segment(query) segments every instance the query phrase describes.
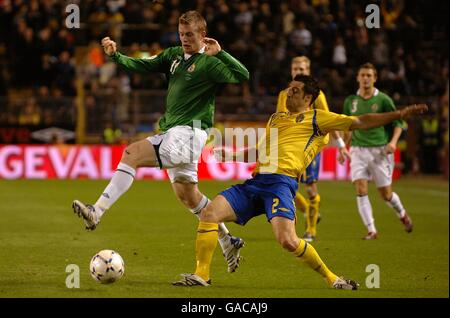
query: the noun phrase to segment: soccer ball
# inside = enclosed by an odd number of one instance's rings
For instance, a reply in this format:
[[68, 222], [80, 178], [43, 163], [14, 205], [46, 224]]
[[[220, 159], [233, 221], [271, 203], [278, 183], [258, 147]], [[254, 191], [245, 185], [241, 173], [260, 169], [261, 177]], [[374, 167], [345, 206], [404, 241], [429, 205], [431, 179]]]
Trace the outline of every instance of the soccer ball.
[[123, 259], [118, 253], [112, 250], [102, 250], [95, 255], [91, 260], [90, 265], [90, 272], [94, 280], [98, 281], [103, 284], [107, 284], [112, 283], [118, 280], [123, 276], [125, 268]]

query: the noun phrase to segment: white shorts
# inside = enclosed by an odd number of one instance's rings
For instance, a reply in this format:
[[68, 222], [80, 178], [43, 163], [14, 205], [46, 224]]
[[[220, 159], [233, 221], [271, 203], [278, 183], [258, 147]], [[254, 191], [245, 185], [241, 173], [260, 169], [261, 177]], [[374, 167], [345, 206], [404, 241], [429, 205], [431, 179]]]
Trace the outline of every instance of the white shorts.
[[193, 128], [189, 126], [175, 126], [163, 133], [148, 137], [149, 142], [152, 143], [155, 149], [159, 164], [161, 169], [167, 169], [169, 177], [172, 183], [176, 182], [187, 183], [198, 183], [198, 162], [207, 139], [207, 133], [203, 130], [197, 128]]
[[389, 186], [392, 182], [392, 176], [394, 165], [394, 161], [393, 154], [385, 154], [385, 146], [375, 147], [355, 147], [350, 148], [351, 161], [350, 165], [352, 182], [359, 179], [369, 180], [373, 180], [377, 187], [377, 188]]

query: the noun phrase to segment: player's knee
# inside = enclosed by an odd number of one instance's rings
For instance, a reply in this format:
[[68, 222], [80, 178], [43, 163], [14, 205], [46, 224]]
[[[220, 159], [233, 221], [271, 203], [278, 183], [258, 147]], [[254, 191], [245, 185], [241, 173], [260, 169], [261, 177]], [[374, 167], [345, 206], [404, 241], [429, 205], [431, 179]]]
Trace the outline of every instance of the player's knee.
[[390, 192], [380, 192], [380, 194], [383, 200], [386, 201], [390, 201], [392, 198], [392, 193]]
[[199, 217], [200, 221], [205, 222], [209, 222], [216, 223], [218, 222], [217, 218], [214, 213], [214, 210], [208, 206], [201, 210]]
[[175, 191], [178, 198], [185, 206], [191, 209], [195, 208], [197, 206], [198, 202], [198, 196], [197, 194], [185, 189], [178, 189]]
[[287, 235], [281, 235], [278, 239], [279, 244], [285, 249], [290, 252], [292, 252], [296, 250], [298, 246], [298, 242], [291, 237]]
[[356, 187], [356, 191], [358, 196], [363, 196], [368, 195], [368, 191], [367, 187], [366, 187], [363, 185], [357, 185]]
[[125, 163], [133, 167], [137, 166], [137, 155], [136, 155], [138, 151], [137, 147], [135, 144], [131, 144], [126, 147], [123, 152], [121, 162]]
[[309, 198], [313, 198], [317, 195], [317, 191], [314, 186], [314, 182], [313, 184], [309, 184], [306, 189], [307, 193]]

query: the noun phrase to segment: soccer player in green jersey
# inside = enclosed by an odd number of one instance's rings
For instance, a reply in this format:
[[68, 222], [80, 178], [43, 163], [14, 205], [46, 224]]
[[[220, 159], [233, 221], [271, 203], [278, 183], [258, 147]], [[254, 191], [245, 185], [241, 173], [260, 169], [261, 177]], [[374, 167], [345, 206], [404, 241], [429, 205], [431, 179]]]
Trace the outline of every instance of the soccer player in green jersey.
[[[402, 131], [403, 124], [401, 120], [396, 120], [390, 125], [364, 130], [356, 130], [351, 133], [350, 165], [352, 181], [356, 188], [358, 210], [364, 224], [368, 228], [368, 233], [363, 239], [368, 240], [377, 239], [377, 232], [374, 221], [371, 204], [368, 195], [368, 181], [373, 180], [381, 196], [390, 207], [394, 209], [397, 215], [403, 224], [407, 233], [411, 232], [413, 228], [412, 222], [405, 209], [398, 195], [392, 191], [392, 176], [394, 165], [393, 153], [395, 152], [397, 143]], [[395, 111], [396, 107], [389, 96], [381, 92], [374, 86], [377, 79], [377, 70], [371, 63], [366, 63], [359, 68], [357, 78], [359, 89], [356, 94], [348, 96], [344, 101], [343, 114], [354, 116], [371, 113], [379, 113]], [[342, 164], [345, 160], [341, 151], [338, 159]], [[350, 140], [350, 134], [346, 132], [346, 140]]]
[[[197, 215], [211, 201], [198, 190], [197, 163], [207, 139], [206, 129], [212, 127], [213, 122], [216, 88], [223, 83], [240, 83], [249, 79], [249, 72], [239, 61], [223, 50], [216, 40], [206, 37], [206, 21], [197, 11], [188, 11], [179, 18], [178, 32], [181, 42], [181, 46], [167, 48], [158, 55], [147, 58], [130, 58], [117, 51], [116, 43], [108, 37], [102, 39], [102, 45], [107, 55], [120, 66], [129, 71], [142, 73], [155, 72], [165, 73], [168, 83], [166, 103], [166, 111], [159, 122], [161, 133], [131, 144], [125, 150], [115, 173], [95, 204], [89, 205], [76, 200], [73, 203], [74, 212], [83, 218], [87, 229], [94, 230], [105, 212], [122, 195], [129, 189], [134, 179], [137, 167], [157, 167], [167, 169], [176, 196], [193, 213]], [[220, 229], [219, 241], [230, 272], [234, 272], [239, 265], [239, 250], [244, 244], [242, 238], [233, 237], [222, 222]]]

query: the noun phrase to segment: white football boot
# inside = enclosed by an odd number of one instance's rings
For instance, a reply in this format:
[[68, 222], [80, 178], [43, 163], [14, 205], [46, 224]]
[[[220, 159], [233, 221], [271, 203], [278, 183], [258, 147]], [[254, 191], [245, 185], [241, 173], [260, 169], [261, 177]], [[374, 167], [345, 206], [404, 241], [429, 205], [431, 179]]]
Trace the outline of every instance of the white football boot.
[[244, 240], [241, 238], [232, 236], [228, 233], [224, 239], [219, 239], [219, 243], [222, 249], [224, 257], [227, 263], [228, 267], [228, 273], [234, 273], [239, 266], [241, 258], [240, 254], [240, 250], [244, 245]]
[[210, 286], [211, 284], [211, 280], [206, 281], [202, 278], [199, 276], [195, 274], [181, 274], [182, 278], [181, 280], [173, 282], [172, 285], [177, 286], [183, 286], [187, 287], [198, 286]]
[[87, 230], [91, 231], [95, 230], [100, 221], [98, 216], [93, 205], [85, 204], [81, 202], [78, 200], [74, 200], [72, 204], [72, 208], [73, 208], [75, 214], [76, 214], [83, 219]]
[[338, 277], [334, 283], [333, 283], [332, 287], [335, 289], [353, 290], [357, 290], [359, 286], [359, 284], [355, 281], [348, 279], [346, 279], [342, 277]]

